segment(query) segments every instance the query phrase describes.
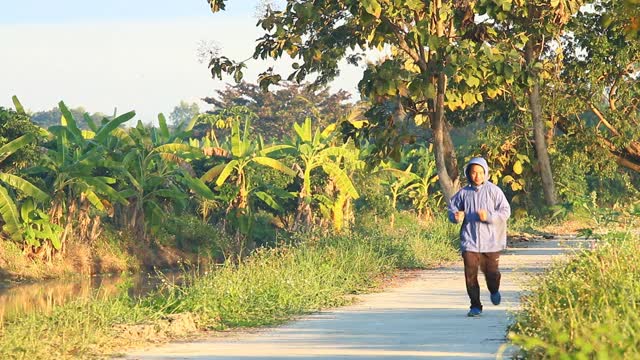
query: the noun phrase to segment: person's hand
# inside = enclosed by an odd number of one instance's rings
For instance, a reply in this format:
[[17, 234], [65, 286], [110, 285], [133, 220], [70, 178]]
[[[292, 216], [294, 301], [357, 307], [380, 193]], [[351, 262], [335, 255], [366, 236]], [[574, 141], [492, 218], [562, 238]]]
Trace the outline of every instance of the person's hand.
[[465, 216], [464, 211], [459, 211], [454, 214], [454, 217], [456, 221], [456, 223], [461, 223], [464, 219]]
[[478, 214], [480, 221], [485, 222], [487, 221], [488, 215], [487, 211], [483, 209], [479, 210], [478, 209]]

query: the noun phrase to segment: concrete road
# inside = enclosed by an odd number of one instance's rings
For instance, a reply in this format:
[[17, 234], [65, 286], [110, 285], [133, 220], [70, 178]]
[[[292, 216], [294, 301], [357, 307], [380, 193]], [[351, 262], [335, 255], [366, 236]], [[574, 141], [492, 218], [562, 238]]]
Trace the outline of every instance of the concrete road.
[[129, 353], [125, 358], [142, 360], [169, 359], [267, 360], [274, 359], [486, 359], [507, 358], [515, 350], [506, 343], [505, 336], [511, 312], [518, 307], [522, 284], [533, 273], [541, 271], [556, 259], [583, 247], [589, 247], [592, 242], [568, 237], [551, 240], [536, 240], [513, 245], [501, 258], [502, 283], [501, 290], [503, 301], [498, 307], [490, 304], [488, 291], [484, 285], [480, 290], [485, 312], [478, 318], [466, 318], [469, 305], [464, 283], [462, 261], [452, 267], [423, 271], [415, 278], [383, 292], [364, 295], [357, 304], [306, 316], [283, 326], [192, 342], [173, 343]]

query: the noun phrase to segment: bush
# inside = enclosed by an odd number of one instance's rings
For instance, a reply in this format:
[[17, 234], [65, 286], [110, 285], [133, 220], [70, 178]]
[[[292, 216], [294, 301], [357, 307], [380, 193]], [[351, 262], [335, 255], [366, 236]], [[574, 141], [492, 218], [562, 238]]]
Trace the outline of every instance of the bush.
[[381, 181], [377, 178], [373, 177], [369, 174], [365, 175], [356, 176], [355, 185], [359, 192], [360, 197], [354, 201], [354, 207], [357, 214], [367, 213], [380, 218], [388, 218], [391, 214], [395, 212], [387, 195], [386, 189], [382, 186]]
[[220, 258], [222, 254], [220, 250], [226, 237], [223, 229], [207, 223], [203, 223], [198, 217], [191, 215], [182, 215], [178, 216], [172, 216], [167, 218], [163, 226], [164, 233], [170, 236], [173, 240], [174, 245], [180, 249], [188, 251], [198, 251], [205, 252], [216, 258]]
[[554, 180], [557, 186], [557, 190], [562, 200], [574, 205], [588, 201], [592, 198], [591, 194], [596, 193], [595, 205], [602, 206], [610, 206], [618, 202], [628, 202], [638, 197], [638, 190], [634, 187], [629, 174], [622, 170], [611, 157], [608, 151], [592, 144], [588, 139], [565, 137], [557, 138], [557, 145], [558, 151], [553, 154]]
[[3, 164], [3, 172], [13, 173], [17, 170], [36, 163], [41, 156], [38, 147], [41, 138], [37, 126], [32, 123], [28, 115], [16, 112], [10, 109], [0, 108], [0, 147], [9, 142], [27, 134], [33, 135], [36, 139], [33, 143], [25, 146], [12, 155]]

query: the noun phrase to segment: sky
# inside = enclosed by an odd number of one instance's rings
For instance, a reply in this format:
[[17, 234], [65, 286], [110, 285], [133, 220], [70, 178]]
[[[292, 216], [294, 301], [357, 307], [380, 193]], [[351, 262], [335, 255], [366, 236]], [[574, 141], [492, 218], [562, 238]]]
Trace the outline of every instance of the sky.
[[[224, 88], [233, 79], [213, 80], [206, 64], [199, 61], [197, 54], [203, 43], [214, 44], [220, 49], [220, 53], [232, 59], [242, 60], [251, 56], [260, 32], [256, 25], [256, 10], [260, 0], [229, 0], [225, 11], [213, 14], [206, 0], [60, 0], [56, 1], [36, 0], [0, 0], [0, 106], [13, 108], [11, 97], [16, 94], [26, 110], [34, 112], [52, 109], [62, 100], [69, 108], [84, 107], [89, 113], [121, 114], [135, 109], [137, 115], [134, 121], [141, 120], [146, 123], [156, 123], [157, 114], [161, 112], [168, 116], [179, 101], [196, 102], [203, 111], [211, 108], [200, 99], [215, 94], [215, 90]], [[362, 72], [353, 66], [344, 65], [341, 76], [331, 84], [332, 90], [344, 89], [357, 96], [356, 87]], [[286, 68], [288, 62], [268, 63], [251, 60], [245, 73], [245, 80], [255, 82], [258, 74], [273, 64], [278, 69]]]

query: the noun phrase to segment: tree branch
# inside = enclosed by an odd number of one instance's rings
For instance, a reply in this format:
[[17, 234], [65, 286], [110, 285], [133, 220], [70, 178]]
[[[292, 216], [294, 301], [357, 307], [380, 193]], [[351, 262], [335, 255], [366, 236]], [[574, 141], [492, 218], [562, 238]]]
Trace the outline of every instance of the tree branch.
[[[420, 54], [421, 62], [420, 67], [426, 71], [427, 67], [427, 55], [425, 54], [424, 47], [421, 43], [421, 41], [419, 41], [418, 46], [419, 56]], [[414, 21], [417, 25], [419, 21], [419, 17], [416, 11], [414, 11]]]
[[619, 78], [618, 76], [613, 82], [609, 90], [608, 95], [608, 99], [609, 107], [611, 111], [617, 111], [616, 107], [615, 102], [616, 101], [615, 96], [617, 92], [617, 85]]
[[[630, 151], [629, 147], [624, 148], [630, 153], [628, 154], [632, 156], [639, 161], [633, 161], [622, 155], [617, 146], [612, 142], [606, 138], [598, 134], [597, 137], [615, 159], [616, 163], [619, 165], [635, 171], [640, 172], [640, 153], [634, 153]], [[560, 129], [566, 133], [570, 132], [569, 131], [566, 119], [562, 118], [557, 124]]]
[[388, 17], [382, 16], [381, 20], [385, 21], [392, 29], [393, 33], [398, 41], [399, 47], [417, 63], [422, 71], [424, 72], [427, 70], [426, 61], [413, 49], [409, 45], [404, 37], [406, 35], [400, 27], [396, 24], [392, 22]]
[[620, 134], [617, 129], [616, 129], [608, 122], [606, 118], [602, 113], [593, 103], [589, 102], [588, 103], [589, 107], [599, 119], [600, 123], [604, 124], [607, 129], [615, 136], [620, 136]]
[[617, 164], [622, 166], [640, 173], [640, 165], [630, 161], [627, 159], [621, 156], [614, 154], [616, 158], [616, 162]]
[[517, 100], [514, 93], [513, 92], [506, 89], [504, 91], [509, 94], [514, 105], [518, 111], [524, 112], [528, 112], [528, 110], [527, 108], [520, 105]]

